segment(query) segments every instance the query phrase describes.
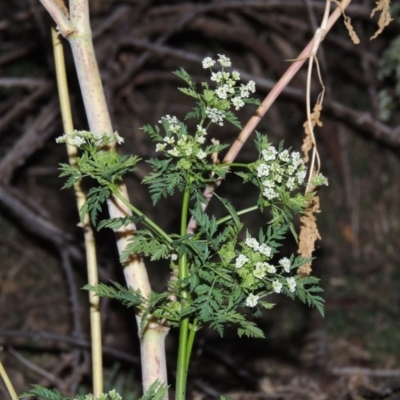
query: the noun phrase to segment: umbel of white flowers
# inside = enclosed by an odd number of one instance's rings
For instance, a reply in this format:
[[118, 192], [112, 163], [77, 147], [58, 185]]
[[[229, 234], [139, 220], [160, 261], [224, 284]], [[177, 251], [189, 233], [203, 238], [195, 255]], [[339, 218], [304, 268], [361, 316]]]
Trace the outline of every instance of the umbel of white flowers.
[[66, 134], [56, 138], [56, 143], [67, 143], [78, 148], [82, 148], [86, 145], [91, 145], [97, 147], [114, 142], [118, 144], [123, 144], [124, 140], [117, 132], [109, 133], [111, 134], [105, 133], [97, 135], [89, 131], [81, 130], [75, 130], [70, 133]]

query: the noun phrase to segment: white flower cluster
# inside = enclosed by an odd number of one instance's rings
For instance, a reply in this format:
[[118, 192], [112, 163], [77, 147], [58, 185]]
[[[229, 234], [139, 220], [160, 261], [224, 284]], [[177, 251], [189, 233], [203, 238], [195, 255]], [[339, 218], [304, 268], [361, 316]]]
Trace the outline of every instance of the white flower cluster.
[[205, 110], [205, 112], [207, 116], [211, 121], [212, 122], [217, 124], [221, 126], [223, 126], [223, 122], [224, 116], [223, 112], [222, 112], [216, 108], [211, 108], [207, 107]]
[[280, 266], [283, 268], [286, 273], [289, 273], [291, 268], [291, 261], [286, 256], [279, 261]]
[[259, 297], [258, 295], [250, 294], [247, 298], [245, 302], [246, 306], [249, 307], [255, 307], [258, 303]]
[[300, 155], [298, 152], [289, 153], [288, 149], [280, 152], [273, 146], [271, 144], [269, 147], [261, 151], [262, 158], [256, 164], [256, 171], [261, 183], [262, 193], [265, 198], [269, 200], [272, 200], [279, 197], [279, 188], [283, 188], [286, 190], [292, 191], [300, 187], [304, 182], [306, 175], [306, 171]]
[[159, 120], [159, 123], [163, 124], [166, 128], [167, 136], [164, 137], [163, 142], [156, 144], [156, 151], [159, 152], [164, 151], [168, 154], [174, 157], [181, 157], [186, 158], [194, 156], [199, 159], [204, 159], [207, 155], [207, 153], [201, 149], [200, 145], [204, 143], [207, 133], [205, 129], [201, 125], [197, 125], [197, 129], [194, 137], [187, 134], [185, 125], [174, 116], [167, 115]]
[[[221, 71], [215, 72], [211, 72], [211, 80], [215, 82], [217, 86], [215, 90], [215, 93], [218, 99], [223, 100], [229, 100], [235, 109], [238, 110], [243, 107], [245, 103], [242, 99], [250, 97], [250, 93], [255, 93], [255, 82], [251, 80], [246, 84], [241, 84], [240, 87], [237, 83], [240, 79], [240, 73], [236, 70], [229, 72], [225, 71], [225, 68], [231, 67], [231, 60], [224, 55], [219, 54], [218, 60], [216, 61], [209, 57], [207, 57], [202, 61], [203, 68], [210, 68], [214, 66], [217, 61], [221, 67]], [[223, 113], [215, 108], [207, 108], [206, 113], [212, 122], [222, 126], [223, 124]]]
[[102, 145], [107, 144], [114, 142], [118, 144], [122, 144], [125, 140], [116, 132], [110, 134], [104, 133], [100, 135], [97, 135], [89, 131], [81, 130], [75, 130], [68, 134], [65, 134], [57, 138], [56, 139], [56, 143], [67, 143], [78, 148], [81, 148], [85, 145], [94, 145], [98, 147]]
[[[296, 289], [296, 277], [282, 277], [282, 273], [290, 273], [292, 266], [291, 260], [286, 257], [280, 259], [277, 266], [271, 265], [269, 261], [272, 257], [273, 253], [271, 247], [264, 243], [259, 244], [258, 240], [249, 235], [244, 241], [243, 248], [243, 252], [236, 257], [234, 266], [238, 271], [239, 276], [241, 276], [244, 287], [251, 288], [259, 287], [264, 285], [275, 293], [281, 293], [283, 287], [286, 287], [289, 292], [294, 293]], [[255, 307], [258, 303], [260, 296], [255, 293], [250, 293], [244, 302], [247, 307]]]

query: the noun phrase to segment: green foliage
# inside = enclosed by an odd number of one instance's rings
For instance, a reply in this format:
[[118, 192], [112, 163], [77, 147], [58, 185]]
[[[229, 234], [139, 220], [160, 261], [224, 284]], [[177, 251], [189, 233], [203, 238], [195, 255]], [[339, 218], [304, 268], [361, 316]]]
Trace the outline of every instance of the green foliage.
[[95, 187], [90, 189], [87, 195], [87, 200], [80, 210], [80, 218], [82, 222], [86, 214], [89, 213], [93, 224], [96, 225], [97, 221], [98, 214], [102, 211], [102, 206], [111, 195], [111, 191], [106, 187]]
[[[163, 293], [151, 293], [145, 299], [140, 292], [113, 282], [111, 286], [100, 284], [94, 287], [86, 285], [85, 289], [93, 291], [96, 295], [116, 299], [129, 307], [140, 307], [142, 315], [142, 330], [150, 316], [172, 326], [183, 326], [183, 320], [193, 333], [204, 326], [213, 327], [222, 337], [226, 326], [235, 326], [240, 337], [263, 338], [264, 334], [254, 321], [274, 305], [267, 300], [270, 295], [280, 293], [314, 307], [323, 315], [323, 301], [317, 278], [298, 276], [292, 271], [311, 261], [298, 256], [278, 257], [283, 242], [290, 231], [297, 238], [293, 220], [294, 216], [303, 213], [313, 193], [304, 194], [307, 170], [299, 153], [285, 148], [283, 141], [276, 147], [271, 144], [266, 136], [256, 132], [255, 144], [259, 154], [257, 161], [247, 164], [217, 164], [211, 160], [227, 146], [208, 139], [208, 130], [212, 124], [222, 126], [226, 121], [238, 128], [242, 127], [234, 112], [246, 104], [256, 104], [257, 100], [249, 97], [255, 90], [255, 83], [239, 84], [240, 76], [237, 70], [227, 71], [231, 60], [219, 54], [218, 62], [222, 68], [217, 72], [211, 71], [211, 82], [204, 82], [199, 89], [186, 71], [182, 68], [174, 73], [187, 84], [178, 90], [196, 101], [194, 107], [184, 119], [197, 119], [196, 127], [190, 130], [186, 123], [173, 116], [163, 116], [155, 127], [147, 125], [142, 128], [153, 140], [159, 157], [147, 160], [151, 170], [142, 182], [148, 186], [153, 203], [179, 192], [183, 193], [182, 212], [183, 222], [179, 233], [167, 233], [132, 205], [133, 216], [102, 221], [96, 226], [117, 229], [132, 224], [144, 224], [144, 229], [137, 229], [120, 255], [123, 262], [133, 254], [150, 257], [150, 260], [169, 259], [173, 277]], [[91, 177], [98, 185], [89, 191], [86, 203], [81, 211], [81, 218], [88, 213], [95, 225], [104, 202], [113, 194], [118, 197], [118, 182], [126, 172], [133, 171], [139, 159], [134, 156], [120, 156], [114, 151], [104, 151], [103, 147], [109, 138], [99, 138], [87, 132], [73, 136], [77, 146], [84, 150], [75, 167], [61, 165], [62, 175], [68, 178], [65, 187], [69, 187], [83, 177]], [[215, 193], [214, 197], [223, 205], [224, 215], [210, 215], [205, 211], [203, 193], [231, 173], [236, 173], [243, 181], [243, 186], [254, 185], [259, 193], [256, 204], [244, 210], [238, 210], [230, 200]], [[242, 215], [248, 212], [258, 212], [266, 222], [255, 238], [243, 229]], [[155, 384], [143, 399], [161, 399], [164, 388]], [[186, 233], [186, 220], [189, 215], [195, 220], [197, 228], [194, 233]], [[328, 184], [325, 177], [318, 175], [312, 179], [312, 187]], [[210, 68], [217, 62], [207, 57], [203, 62], [204, 68]], [[187, 368], [187, 360], [180, 361], [180, 370]], [[191, 344], [180, 342], [180, 346], [188, 346], [188, 354]]]
[[[318, 278], [311, 276], [307, 277], [303, 277], [298, 285], [296, 294], [301, 301], [311, 307], [315, 306], [322, 316], [324, 316], [324, 300], [316, 293], [320, 293], [323, 291], [320, 287], [316, 286], [319, 282]], [[305, 285], [312, 285], [309, 287], [305, 289]]]
[[[63, 395], [56, 389], [47, 389], [39, 385], [33, 385], [34, 388], [27, 392], [19, 396], [21, 398], [35, 396], [37, 396], [46, 400], [69, 400], [69, 398]], [[156, 381], [151, 385], [146, 393], [139, 400], [163, 400], [168, 390], [168, 386], [164, 384], [160, 384], [160, 382]], [[97, 397], [93, 396], [92, 394], [82, 395], [77, 395], [73, 400], [122, 400], [122, 397], [118, 394], [116, 390], [112, 390], [107, 393], [104, 393]]]
[[157, 381], [155, 381], [149, 388], [146, 394], [138, 400], [163, 400], [166, 395], [168, 390], [168, 386]]
[[69, 400], [68, 397], [63, 396], [57, 389], [48, 389], [43, 387], [39, 385], [32, 385], [33, 387], [34, 388], [20, 395], [19, 398], [23, 398], [27, 397], [36, 396], [40, 397], [46, 400]]
[[[183, 208], [187, 213], [190, 201], [192, 205], [190, 212], [198, 227], [196, 234], [166, 234], [138, 210], [131, 208], [137, 215], [101, 221], [97, 228], [118, 229], [131, 223], [143, 223], [147, 228], [136, 230], [121, 254], [121, 261], [125, 261], [132, 253], [148, 257], [153, 261], [165, 258], [170, 259], [174, 276], [183, 266], [175, 260], [184, 258], [188, 274], [179, 281], [172, 280], [167, 291], [159, 294], [153, 293], [146, 300], [138, 292], [115, 283], [111, 287], [100, 283], [97, 287], [84, 286], [98, 295], [119, 300], [128, 307], [141, 306], [145, 319], [150, 313], [176, 327], [184, 317], [196, 320], [196, 330], [207, 324], [222, 335], [227, 324], [237, 326], [239, 336], [263, 337], [263, 333], [251, 319], [261, 315], [262, 310], [269, 309], [274, 305], [266, 300], [271, 293], [281, 293], [315, 307], [323, 314], [323, 300], [317, 295], [320, 291], [317, 278], [292, 276], [291, 270], [309, 261], [298, 257], [275, 259], [281, 245], [289, 230], [296, 237], [292, 216], [303, 212], [312, 193], [307, 195], [301, 194], [307, 172], [299, 153], [284, 148], [282, 141], [276, 149], [269, 141], [267, 137], [257, 132], [255, 142], [259, 155], [257, 160], [249, 164], [216, 165], [209, 160], [210, 155], [222, 151], [227, 144], [207, 144], [207, 130], [211, 124], [222, 125], [225, 120], [237, 127], [241, 127], [232, 109], [238, 109], [246, 103], [257, 103], [248, 96], [255, 90], [254, 82], [239, 85], [240, 76], [237, 71], [227, 72], [226, 67], [230, 65], [230, 60], [220, 55], [221, 71], [211, 73], [215, 88], [205, 81], [199, 90], [187, 72], [182, 68], [174, 73], [188, 85], [178, 90], [196, 100], [195, 109], [185, 117], [199, 119], [194, 132], [189, 132], [187, 125], [173, 116], [163, 116], [155, 127], [147, 125], [142, 128], [154, 140], [159, 157], [147, 160], [152, 171], [142, 181], [148, 185], [154, 205], [162, 198], [173, 195], [176, 191], [188, 193]], [[96, 180], [99, 185], [89, 190], [86, 203], [81, 210], [81, 218], [88, 212], [95, 225], [104, 203], [116, 190], [116, 183], [124, 174], [134, 168], [139, 159], [134, 156], [120, 156], [114, 151], [102, 151], [102, 146], [111, 139], [107, 136], [99, 138], [87, 132], [73, 134], [72, 140], [84, 151], [74, 168], [62, 164], [62, 175], [68, 177], [66, 187], [86, 176]], [[239, 212], [229, 200], [214, 193], [225, 209], [226, 215], [219, 218], [204, 212], [202, 193], [208, 185], [212, 185], [232, 172], [241, 177], [244, 185], [252, 184], [258, 188], [259, 194], [256, 206]], [[261, 229], [256, 240], [247, 233], [245, 240], [239, 241], [239, 235], [243, 228], [241, 214], [252, 211], [263, 212], [266, 208], [272, 215], [265, 228]], [[312, 180], [315, 185], [328, 183], [321, 174]], [[208, 59], [205, 66], [213, 65], [215, 61]]]
[[143, 230], [137, 230], [134, 235], [128, 240], [128, 244], [120, 256], [121, 260], [122, 261], [126, 260], [131, 254], [141, 254], [145, 256], [151, 256], [151, 260], [158, 260], [167, 256], [170, 252], [170, 248], [168, 244], [164, 242], [163, 238], [157, 237], [152, 231], [145, 229]]
[[85, 285], [82, 289], [93, 291], [97, 296], [110, 298], [118, 300], [127, 307], [132, 307], [141, 305], [145, 300], [139, 290], [135, 290], [130, 287], [128, 288], [121, 286], [119, 283], [111, 281], [113, 286], [106, 285], [101, 283], [95, 286], [89, 285]]

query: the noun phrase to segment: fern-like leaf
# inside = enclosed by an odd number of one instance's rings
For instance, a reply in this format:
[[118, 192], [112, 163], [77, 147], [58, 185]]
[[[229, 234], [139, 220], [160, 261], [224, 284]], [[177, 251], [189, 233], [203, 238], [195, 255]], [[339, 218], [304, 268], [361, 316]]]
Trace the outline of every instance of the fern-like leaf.
[[166, 396], [168, 390], [168, 386], [164, 383], [160, 383], [157, 379], [153, 384], [152, 383], [146, 393], [138, 400], [163, 400]]
[[46, 400], [68, 400], [68, 397], [64, 396], [56, 389], [49, 389], [42, 387], [44, 386], [36, 385], [32, 385], [33, 389], [29, 390], [29, 391], [22, 394], [18, 397], [22, 398], [34, 396], [38, 396]]
[[95, 286], [89, 285], [85, 285], [82, 289], [93, 291], [97, 296], [101, 297], [105, 297], [118, 300], [119, 301], [128, 308], [141, 305], [145, 300], [141, 294], [140, 290], [135, 290], [130, 287], [128, 288], [124, 287], [118, 283], [111, 281], [113, 286], [115, 287], [101, 283]]

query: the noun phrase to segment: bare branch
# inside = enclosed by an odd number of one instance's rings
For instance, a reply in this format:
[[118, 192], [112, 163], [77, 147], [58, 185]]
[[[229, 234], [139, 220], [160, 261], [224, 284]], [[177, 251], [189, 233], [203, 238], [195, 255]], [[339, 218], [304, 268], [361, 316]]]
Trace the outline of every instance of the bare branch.
[[39, 0], [49, 13], [57, 25], [57, 29], [64, 37], [68, 37], [70, 35], [74, 32], [74, 28], [71, 22], [68, 18], [64, 11], [59, 6], [56, 1], [52, 0]]

